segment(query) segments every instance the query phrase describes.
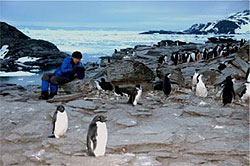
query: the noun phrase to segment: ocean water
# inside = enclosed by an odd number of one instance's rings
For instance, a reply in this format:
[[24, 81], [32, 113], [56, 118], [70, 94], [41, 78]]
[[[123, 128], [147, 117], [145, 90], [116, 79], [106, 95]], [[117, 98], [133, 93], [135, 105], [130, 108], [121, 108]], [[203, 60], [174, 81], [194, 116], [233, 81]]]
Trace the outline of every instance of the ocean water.
[[[201, 43], [205, 43], [209, 37], [218, 37], [222, 35], [215, 35], [211, 34], [207, 35], [166, 35], [160, 34], [144, 35], [140, 35], [141, 31], [115, 31], [93, 30], [65, 30], [61, 29], [55, 30], [47, 29], [39, 30], [29, 29], [21, 29], [22, 32], [28, 36], [34, 39], [42, 39], [53, 43], [62, 51], [71, 54], [72, 52], [77, 50], [83, 52], [83, 63], [90, 62], [98, 62], [100, 56], [111, 56], [116, 48], [117, 50], [129, 47], [133, 47], [137, 45], [152, 45], [162, 40], [178, 40], [188, 42]], [[0, 83], [14, 83], [20, 85], [38, 85], [41, 83], [41, 79], [42, 72], [35, 75], [26, 74], [19, 75], [16, 73], [11, 73], [7, 74], [0, 73]], [[239, 40], [243, 38], [249, 40], [249, 34], [241, 34], [239, 35], [226, 35], [229, 37]]]
[[[42, 30], [21, 29], [21, 31], [32, 38], [37, 39], [41, 39], [49, 41], [55, 44], [60, 50], [68, 53], [72, 53], [73, 51], [77, 50], [81, 51], [84, 55], [83, 61], [85, 62], [89, 61], [93, 62], [98, 61], [100, 56], [111, 56], [115, 49], [119, 50], [120, 49], [129, 47], [133, 47], [137, 45], [152, 45], [162, 40], [179, 40], [187, 42], [201, 43], [205, 43], [208, 37], [219, 36], [210, 34], [208, 35], [168, 35], [160, 34], [144, 35], [140, 35], [141, 31], [120, 31], [88, 30], [65, 30], [61, 29], [57, 30], [46, 29]], [[243, 38], [245, 39], [249, 39], [249, 34], [244, 34], [240, 35], [227, 35], [235, 39], [239, 39]]]

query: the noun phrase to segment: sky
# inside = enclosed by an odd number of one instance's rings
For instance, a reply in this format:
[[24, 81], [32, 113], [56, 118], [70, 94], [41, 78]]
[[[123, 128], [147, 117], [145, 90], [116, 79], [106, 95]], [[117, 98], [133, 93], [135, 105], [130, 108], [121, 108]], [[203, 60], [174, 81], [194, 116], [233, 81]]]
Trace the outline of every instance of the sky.
[[230, 14], [249, 9], [249, 0], [227, 1], [156, 1], [93, 1], [22, 1], [0, 1], [0, 20], [8, 23], [18, 28], [32, 27], [35, 28], [73, 28], [94, 29], [137, 30], [145, 31], [148, 30], [184, 30], [196, 23], [206, 23], [210, 21], [215, 21], [224, 18]]

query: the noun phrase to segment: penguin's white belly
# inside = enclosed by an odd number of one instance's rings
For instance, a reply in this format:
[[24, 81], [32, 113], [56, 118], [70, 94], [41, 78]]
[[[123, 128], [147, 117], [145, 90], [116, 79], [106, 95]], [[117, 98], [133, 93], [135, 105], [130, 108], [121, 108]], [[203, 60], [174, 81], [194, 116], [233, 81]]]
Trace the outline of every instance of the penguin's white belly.
[[249, 82], [250, 84], [250, 73], [249, 73], [247, 78], [247, 82]]
[[62, 136], [66, 133], [68, 126], [68, 120], [67, 113], [65, 111], [62, 113], [58, 111], [57, 116], [57, 118], [55, 124], [55, 129], [54, 134], [56, 138], [58, 138]]
[[202, 97], [207, 97], [207, 95], [208, 93], [204, 83], [200, 81], [199, 82], [196, 87], [196, 95]]
[[241, 97], [242, 100], [246, 100], [250, 99], [250, 84], [249, 82], [246, 86], [246, 90], [245, 94]]
[[94, 149], [94, 153], [96, 157], [100, 156], [104, 156], [106, 150], [107, 138], [108, 137], [107, 132], [106, 123], [99, 122], [95, 123], [97, 124], [97, 131], [96, 144], [96, 148]]
[[136, 95], [135, 99], [133, 103], [134, 106], [137, 105], [138, 102], [141, 96], [142, 92], [142, 90], [139, 90], [137, 95]]
[[95, 81], [95, 82], [97, 89], [98, 90], [102, 90], [102, 89], [98, 81]]

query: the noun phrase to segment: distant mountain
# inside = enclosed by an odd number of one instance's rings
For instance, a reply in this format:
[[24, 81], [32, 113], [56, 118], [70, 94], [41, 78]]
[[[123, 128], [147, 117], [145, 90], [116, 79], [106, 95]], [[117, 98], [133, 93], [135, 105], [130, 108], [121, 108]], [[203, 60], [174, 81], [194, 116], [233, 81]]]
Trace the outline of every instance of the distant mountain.
[[181, 32], [169, 31], [159, 30], [161, 31], [151, 31], [140, 33], [143, 34], [152, 34], [156, 33], [163, 34], [206, 34], [210, 33], [217, 34], [228, 34], [249, 33], [249, 25], [250, 17], [249, 10], [244, 10], [243, 12], [239, 12], [229, 15], [227, 18], [220, 20], [212, 22], [209, 22], [205, 24], [195, 24], [193, 25], [188, 29]]

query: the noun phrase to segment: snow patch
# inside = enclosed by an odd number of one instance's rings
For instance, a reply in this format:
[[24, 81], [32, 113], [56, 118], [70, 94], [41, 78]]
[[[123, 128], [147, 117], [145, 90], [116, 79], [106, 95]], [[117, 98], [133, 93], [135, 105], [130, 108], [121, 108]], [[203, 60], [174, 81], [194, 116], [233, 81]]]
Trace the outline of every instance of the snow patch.
[[0, 50], [0, 59], [4, 59], [4, 57], [9, 51], [8, 47], [10, 46], [6, 45], [3, 45], [1, 49]]
[[248, 24], [242, 25], [240, 26], [242, 27], [237, 28], [235, 31], [235, 33], [249, 33], [250, 26], [249, 23]]
[[22, 71], [12, 72], [4, 72], [0, 71], [0, 77], [8, 77], [23, 76], [32, 76], [37, 74], [34, 73], [26, 72]]
[[29, 57], [28, 56], [20, 58], [16, 61], [22, 63], [29, 62], [33, 62], [38, 60], [39, 59], [41, 58]]

